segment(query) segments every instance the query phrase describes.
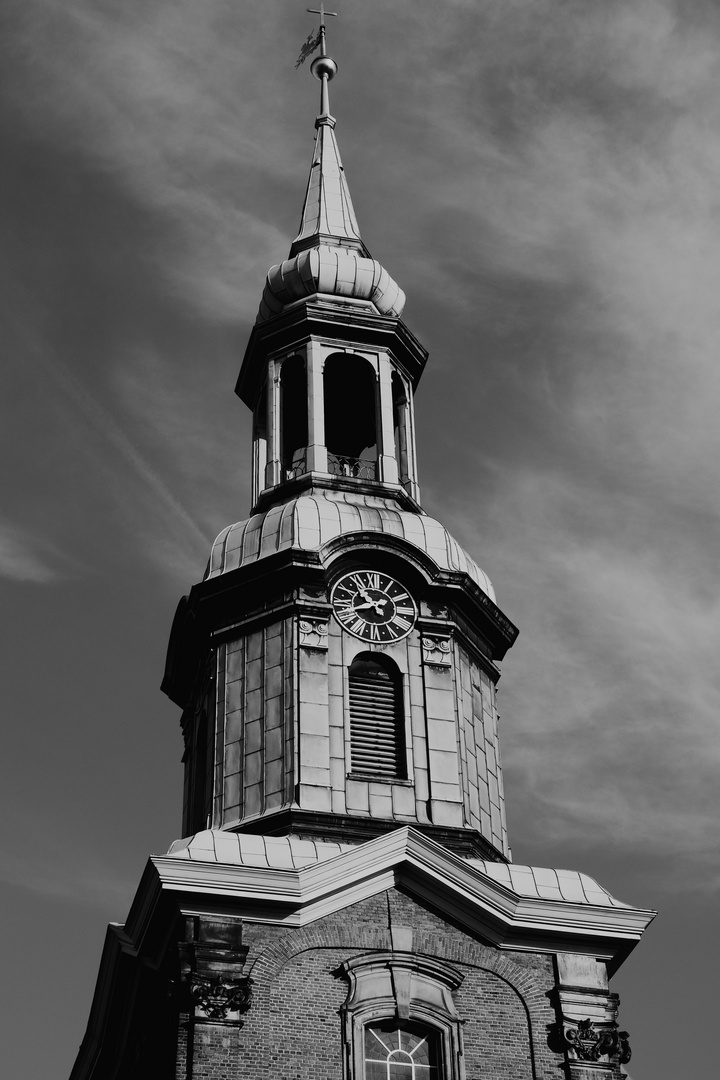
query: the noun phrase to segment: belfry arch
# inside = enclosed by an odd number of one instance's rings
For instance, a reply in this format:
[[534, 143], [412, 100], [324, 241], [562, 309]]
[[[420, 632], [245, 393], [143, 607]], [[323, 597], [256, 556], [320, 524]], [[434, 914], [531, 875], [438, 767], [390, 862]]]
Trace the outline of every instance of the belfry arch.
[[331, 475], [350, 476], [360, 479], [373, 480], [378, 478], [378, 408], [377, 377], [372, 365], [363, 357], [350, 353], [334, 353], [326, 359], [323, 372], [323, 387], [326, 449], [328, 456], [328, 471]]
[[284, 361], [280, 370], [280, 451], [282, 471], [281, 476], [283, 480], [292, 479], [306, 471], [307, 465], [308, 424], [307, 407], [307, 378], [305, 357], [293, 354]]

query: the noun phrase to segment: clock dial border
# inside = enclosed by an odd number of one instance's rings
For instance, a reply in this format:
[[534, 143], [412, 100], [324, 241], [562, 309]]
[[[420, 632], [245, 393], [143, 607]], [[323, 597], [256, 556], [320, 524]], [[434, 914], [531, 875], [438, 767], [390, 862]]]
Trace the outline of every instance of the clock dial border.
[[[418, 616], [417, 604], [407, 588], [391, 575], [383, 571], [362, 568], [344, 573], [332, 586], [330, 598], [334, 617], [341, 627], [357, 639], [372, 645], [392, 644], [407, 637], [415, 627]], [[388, 603], [392, 604], [392, 613], [386, 618], [382, 618], [384, 608]]]

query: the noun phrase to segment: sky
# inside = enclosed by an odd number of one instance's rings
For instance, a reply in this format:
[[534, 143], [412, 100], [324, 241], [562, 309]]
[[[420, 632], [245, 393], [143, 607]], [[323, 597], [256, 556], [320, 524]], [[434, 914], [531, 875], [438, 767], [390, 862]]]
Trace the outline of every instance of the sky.
[[[340, 69], [330, 93], [338, 140], [364, 241], [409, 296], [403, 319], [431, 353], [416, 399], [421, 497], [492, 578], [500, 606], [521, 632], [502, 666], [500, 709], [508, 823], [515, 862], [586, 871], [622, 900], [661, 912], [614, 981], [633, 1051], [632, 1080], [713, 1074], [715, 1063], [720, 717], [718, 527], [720, 280], [720, 7], [711, 0], [336, 0], [327, 38]], [[178, 710], [158, 691], [176, 601], [202, 576], [214, 535], [249, 512], [249, 415], [232, 391], [268, 267], [284, 258], [296, 233], [313, 145], [318, 86], [294, 60], [315, 22], [298, 0], [7, 0], [0, 15], [0, 306], [3, 344], [0, 368], [0, 606], [5, 747], [0, 764], [0, 902], [4, 927], [4, 1066], [13, 1080], [64, 1080], [84, 1034], [107, 922], [124, 920], [148, 854], [163, 852], [180, 833], [182, 744]]]

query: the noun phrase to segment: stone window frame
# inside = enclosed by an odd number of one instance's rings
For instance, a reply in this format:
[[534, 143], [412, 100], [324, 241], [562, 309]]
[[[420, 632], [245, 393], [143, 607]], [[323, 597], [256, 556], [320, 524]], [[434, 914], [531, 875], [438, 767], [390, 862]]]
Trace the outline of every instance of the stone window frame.
[[[412, 788], [415, 784], [415, 766], [413, 720], [411, 708], [410, 673], [407, 655], [407, 638], [396, 642], [386, 644], [380, 652], [365, 642], [344, 642], [343, 655], [343, 707], [345, 740], [346, 780], [367, 784], [380, 784]], [[374, 657], [382, 655], [394, 664], [399, 673], [398, 688], [400, 698], [398, 726], [400, 738], [403, 742], [405, 778], [353, 772], [352, 766], [349, 688], [349, 671], [355, 660], [366, 654]], [[342, 637], [346, 640], [350, 636], [343, 633]]]
[[343, 1062], [343, 1080], [365, 1080], [364, 1032], [368, 1024], [392, 1020], [421, 1025], [431, 1030], [437, 1036], [441, 1055], [441, 1080], [465, 1080], [461, 1020], [455, 1008], [451, 994], [458, 989], [465, 975], [441, 960], [410, 953], [376, 952], [352, 958], [342, 964], [338, 972], [349, 981], [349, 993], [341, 1009], [344, 1047]]
[[[405, 677], [403, 672], [393, 657], [371, 649], [356, 652], [346, 669], [347, 695], [347, 712], [349, 732], [349, 750], [350, 756], [348, 773], [351, 778], [369, 782], [399, 783], [406, 784], [410, 781], [408, 757], [408, 740]], [[354, 716], [352, 705], [353, 697], [352, 693], [353, 683], [352, 669], [356, 663], [375, 662], [388, 677], [392, 688], [393, 720], [392, 726], [395, 757], [395, 769], [393, 773], [372, 770], [357, 764], [355, 752], [356, 742], [353, 738]], [[380, 712], [376, 721], [378, 728], [387, 730], [388, 716]], [[358, 752], [357, 757], [363, 756]]]

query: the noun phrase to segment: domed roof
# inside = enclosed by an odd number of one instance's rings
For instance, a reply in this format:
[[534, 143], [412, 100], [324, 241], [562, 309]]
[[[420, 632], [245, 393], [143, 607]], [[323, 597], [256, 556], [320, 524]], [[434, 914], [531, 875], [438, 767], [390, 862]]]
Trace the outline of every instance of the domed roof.
[[335, 137], [335, 119], [324, 111], [316, 120], [317, 135], [298, 234], [291, 247], [288, 259], [272, 267], [268, 273], [256, 322], [261, 323], [280, 313], [285, 306], [317, 293], [372, 302], [380, 314], [400, 317], [405, 303], [405, 294], [378, 261], [372, 258], [363, 243]]
[[364, 257], [355, 250], [324, 244], [302, 251], [294, 257], [272, 267], [268, 272], [257, 320], [262, 322], [281, 312], [285, 306], [308, 296], [320, 293], [373, 302], [380, 314], [399, 317], [405, 304], [405, 294], [377, 260]]
[[495, 595], [491, 580], [438, 521], [424, 514], [392, 508], [382, 497], [329, 490], [304, 494], [224, 529], [214, 542], [206, 578], [212, 578], [285, 550], [318, 551], [335, 538], [354, 533], [380, 533], [401, 538], [431, 558], [440, 569], [464, 573], [495, 603]]

